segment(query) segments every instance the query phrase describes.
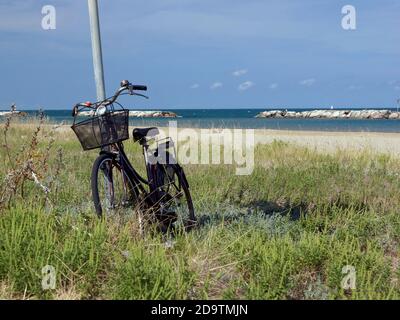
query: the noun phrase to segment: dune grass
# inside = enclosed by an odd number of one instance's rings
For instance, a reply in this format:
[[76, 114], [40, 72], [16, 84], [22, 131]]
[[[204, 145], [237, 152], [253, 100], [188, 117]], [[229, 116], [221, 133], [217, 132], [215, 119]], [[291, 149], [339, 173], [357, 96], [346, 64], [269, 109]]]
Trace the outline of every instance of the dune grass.
[[[47, 197], [41, 187], [27, 179], [22, 190], [18, 189], [9, 202], [0, 209], [0, 298], [33, 299], [281, 299], [400, 299], [399, 241], [400, 237], [400, 159], [369, 153], [338, 152], [334, 154], [318, 154], [307, 149], [277, 141], [268, 145], [258, 145], [255, 154], [255, 171], [249, 176], [235, 176], [235, 167], [227, 165], [185, 165], [200, 226], [193, 233], [177, 235], [172, 246], [166, 246], [166, 238], [155, 232], [141, 233], [135, 213], [122, 217], [109, 217], [101, 221], [94, 216], [89, 185], [91, 167], [97, 152], [83, 152], [73, 133], [63, 127], [53, 131], [46, 125], [38, 134], [38, 145], [34, 154], [29, 154], [28, 149], [20, 151], [21, 141], [29, 146], [36, 124], [11, 124], [8, 130], [8, 149], [3, 147], [0, 152], [2, 187], [7, 183], [12, 165], [9, 159], [24, 159], [31, 155], [41, 183], [51, 188]], [[42, 290], [42, 267], [52, 265], [56, 271], [56, 289]], [[356, 273], [356, 289], [343, 289], [341, 283], [345, 275], [341, 270], [346, 266], [354, 266]], [[141, 148], [128, 141], [125, 146], [132, 161], [143, 170]]]

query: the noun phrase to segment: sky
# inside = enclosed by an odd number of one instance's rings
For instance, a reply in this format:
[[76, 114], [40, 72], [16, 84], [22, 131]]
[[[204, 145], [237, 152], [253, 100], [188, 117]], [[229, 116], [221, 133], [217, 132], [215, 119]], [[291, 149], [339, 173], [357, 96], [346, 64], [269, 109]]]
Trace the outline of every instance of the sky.
[[[117, 89], [121, 80], [127, 79], [136, 84], [148, 84], [150, 100], [141, 100], [135, 97], [124, 97], [122, 103], [131, 108], [272, 108], [365, 107], [395, 107], [400, 94], [400, 1], [396, 0], [191, 0], [99, 0], [99, 5], [106, 90], [108, 97]], [[96, 100], [90, 37], [87, 0], [0, 0], [0, 108], [6, 108], [14, 102], [23, 109], [69, 109], [75, 102]], [[345, 30], [342, 26], [342, 8], [351, 4], [356, 10], [356, 30]], [[56, 10], [56, 30], [42, 29], [42, 8], [51, 4]]]

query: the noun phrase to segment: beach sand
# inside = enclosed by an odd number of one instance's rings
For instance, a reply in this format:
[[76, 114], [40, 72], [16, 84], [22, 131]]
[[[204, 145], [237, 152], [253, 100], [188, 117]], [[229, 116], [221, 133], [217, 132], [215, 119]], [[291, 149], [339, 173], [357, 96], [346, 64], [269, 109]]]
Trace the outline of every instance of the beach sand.
[[273, 130], [255, 130], [255, 139], [257, 143], [270, 143], [275, 140], [287, 142], [306, 147], [319, 152], [326, 152], [331, 153], [340, 150], [365, 151], [376, 153], [385, 153], [400, 157], [400, 133], [384, 133], [362, 132], [331, 132], [309, 131], [295, 131]]
[[[254, 129], [255, 141], [256, 144], [268, 144], [277, 141], [287, 142], [292, 144], [306, 147], [314, 151], [325, 153], [333, 153], [341, 150], [364, 152], [362, 151], [381, 154], [390, 154], [394, 156], [400, 156], [400, 133], [363, 132], [338, 132], [316, 131], [300, 131], [294, 130], [290, 131], [282, 130]], [[204, 129], [209, 131], [213, 134], [218, 134], [223, 129]], [[168, 133], [168, 128], [163, 128], [159, 127], [160, 131], [164, 133]], [[179, 133], [186, 128], [178, 128]], [[200, 129], [192, 129], [199, 133]]]
[[[400, 156], [400, 133], [349, 132], [304, 131], [299, 131], [295, 130], [291, 131], [281, 130], [254, 129], [255, 141], [258, 144], [269, 144], [276, 140], [290, 143], [301, 146], [307, 147], [314, 151], [325, 153], [333, 153], [339, 150], [364, 151], [375, 153], [379, 153], [390, 154], [394, 156]], [[73, 135], [72, 131], [69, 126], [62, 125], [56, 130], [64, 134], [68, 132]], [[164, 133], [168, 133], [168, 128], [159, 127], [160, 131]], [[211, 129], [213, 133], [218, 133], [222, 129]], [[178, 128], [178, 133], [186, 128]], [[199, 133], [200, 129], [192, 129]], [[129, 129], [132, 133], [133, 126]]]

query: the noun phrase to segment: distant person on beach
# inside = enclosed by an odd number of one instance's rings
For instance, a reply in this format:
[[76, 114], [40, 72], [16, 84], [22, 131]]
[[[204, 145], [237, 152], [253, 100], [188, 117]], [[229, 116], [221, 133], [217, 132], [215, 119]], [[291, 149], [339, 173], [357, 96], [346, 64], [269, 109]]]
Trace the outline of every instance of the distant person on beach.
[[16, 105], [14, 102], [11, 106], [11, 112], [16, 112], [16, 108], [17, 110]]

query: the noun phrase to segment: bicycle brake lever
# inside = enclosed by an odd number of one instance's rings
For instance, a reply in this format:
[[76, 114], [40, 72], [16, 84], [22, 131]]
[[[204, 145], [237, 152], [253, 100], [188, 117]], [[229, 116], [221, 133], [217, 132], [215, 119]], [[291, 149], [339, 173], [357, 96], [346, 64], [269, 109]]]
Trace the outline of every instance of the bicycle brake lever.
[[78, 104], [74, 106], [72, 112], [72, 117], [75, 117], [78, 113]]
[[145, 95], [136, 93], [134, 91], [133, 95], [136, 95], [144, 98], [149, 99], [149, 97]]

